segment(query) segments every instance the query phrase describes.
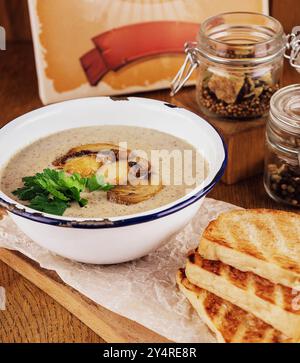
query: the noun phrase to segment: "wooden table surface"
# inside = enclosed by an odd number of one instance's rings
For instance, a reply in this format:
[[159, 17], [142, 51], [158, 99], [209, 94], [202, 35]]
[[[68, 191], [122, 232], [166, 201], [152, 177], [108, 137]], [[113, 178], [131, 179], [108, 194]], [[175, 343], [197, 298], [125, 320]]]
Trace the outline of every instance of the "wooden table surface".
[[[71, 314], [43, 292], [4, 264], [0, 262], [0, 285], [6, 289], [6, 311], [0, 311], [0, 342], [103, 342], [103, 340]], [[37, 82], [32, 47], [30, 43], [20, 43], [18, 44], [8, 44], [8, 50], [0, 53], [0, 126], [22, 114], [42, 106], [38, 96]], [[228, 202], [247, 208], [284, 208], [275, 203], [267, 197], [262, 184], [262, 176], [260, 175], [234, 185], [230, 186], [219, 183], [209, 195], [210, 197]], [[286, 67], [284, 78], [284, 84], [300, 83], [300, 76], [297, 72]], [[166, 90], [144, 94], [143, 96], [153, 98], [161, 99], [172, 102]], [[187, 97], [194, 97], [192, 89], [186, 89], [175, 97], [183, 101]]]

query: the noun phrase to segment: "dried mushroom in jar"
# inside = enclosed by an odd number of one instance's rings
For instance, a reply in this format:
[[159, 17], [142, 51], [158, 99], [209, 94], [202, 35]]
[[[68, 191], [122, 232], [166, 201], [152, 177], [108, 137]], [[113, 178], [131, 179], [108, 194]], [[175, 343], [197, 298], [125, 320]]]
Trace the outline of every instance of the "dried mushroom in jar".
[[230, 76], [226, 77], [217, 75], [216, 74], [212, 74], [208, 81], [207, 86], [210, 91], [214, 93], [217, 98], [218, 99], [227, 103], [231, 104], [235, 102], [244, 84], [244, 77], [238, 77]]
[[201, 66], [199, 70], [199, 81], [197, 89], [197, 99], [203, 111], [213, 116], [217, 116], [234, 119], [248, 119], [260, 117], [268, 113], [270, 100], [272, 96], [279, 88], [279, 81], [276, 82], [277, 76], [272, 74], [272, 71], [268, 70], [259, 75], [252, 73], [248, 71], [244, 73], [239, 72], [231, 73], [226, 70], [217, 69], [213, 67], [205, 67]]

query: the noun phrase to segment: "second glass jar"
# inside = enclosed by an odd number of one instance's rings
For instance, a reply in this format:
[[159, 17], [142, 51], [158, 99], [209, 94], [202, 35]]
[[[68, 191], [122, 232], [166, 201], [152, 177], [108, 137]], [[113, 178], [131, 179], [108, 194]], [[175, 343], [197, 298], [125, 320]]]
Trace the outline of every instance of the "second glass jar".
[[296, 84], [281, 89], [272, 97], [270, 107], [270, 116], [267, 124], [266, 139], [265, 171], [264, 182], [267, 193], [276, 201], [300, 208], [300, 85]]

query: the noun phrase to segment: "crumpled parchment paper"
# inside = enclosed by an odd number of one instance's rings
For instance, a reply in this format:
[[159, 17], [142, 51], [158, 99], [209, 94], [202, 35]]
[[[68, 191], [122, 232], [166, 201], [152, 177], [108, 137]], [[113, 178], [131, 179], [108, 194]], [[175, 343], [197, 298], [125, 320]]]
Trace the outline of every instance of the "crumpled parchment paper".
[[187, 253], [198, 245], [199, 237], [203, 230], [211, 220], [215, 218], [219, 213], [235, 208], [233, 205], [207, 198], [194, 219], [181, 231], [169, 239], [161, 248], [147, 256], [135, 261], [118, 265], [102, 266], [89, 265], [72, 261], [58, 256], [37, 245], [27, 237], [19, 230], [11, 219], [7, 215], [0, 223], [0, 247], [16, 250], [37, 262], [44, 268], [56, 271], [63, 281], [97, 303], [112, 311], [124, 316], [137, 322], [175, 342], [215, 342], [213, 335], [199, 318], [188, 302], [176, 287], [175, 278], [178, 268], [184, 266]]

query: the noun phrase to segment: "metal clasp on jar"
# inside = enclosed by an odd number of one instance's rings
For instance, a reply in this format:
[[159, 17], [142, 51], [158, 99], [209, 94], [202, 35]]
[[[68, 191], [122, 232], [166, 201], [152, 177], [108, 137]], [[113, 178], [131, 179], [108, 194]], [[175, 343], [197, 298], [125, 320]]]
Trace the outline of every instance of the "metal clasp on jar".
[[291, 66], [295, 68], [299, 73], [300, 71], [300, 26], [297, 26], [292, 29], [292, 31], [287, 37], [286, 51], [284, 55], [285, 58], [289, 59], [289, 62]]
[[171, 91], [170, 95], [173, 96], [179, 91], [190, 77], [194, 70], [198, 67], [200, 63], [198, 58], [198, 54], [199, 50], [197, 47], [197, 42], [187, 42], [184, 46], [186, 57], [184, 62], [182, 66], [171, 83]]
[[[197, 47], [197, 42], [187, 42], [184, 47], [186, 55], [185, 61], [180, 69], [171, 83], [171, 91], [170, 95], [173, 96], [182, 88], [193, 72], [200, 64], [198, 57], [200, 51]], [[287, 35], [286, 51], [285, 52], [284, 57], [288, 59], [291, 66], [295, 68], [300, 73], [300, 25], [293, 28], [291, 33]]]

